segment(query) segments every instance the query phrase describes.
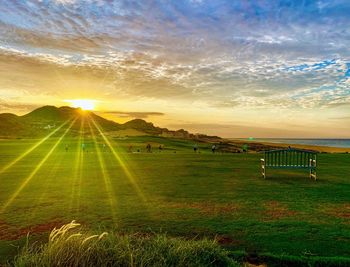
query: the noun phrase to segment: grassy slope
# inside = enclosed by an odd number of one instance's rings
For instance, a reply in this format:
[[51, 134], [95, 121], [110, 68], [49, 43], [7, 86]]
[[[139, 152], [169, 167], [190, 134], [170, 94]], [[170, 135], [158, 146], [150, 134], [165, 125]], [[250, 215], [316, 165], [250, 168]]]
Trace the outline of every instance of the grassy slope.
[[[115, 139], [113, 144], [120, 146], [120, 155], [129, 166], [135, 182], [148, 201], [144, 201], [128, 178], [111, 152], [99, 151], [106, 171], [101, 171], [97, 153], [92, 140], [84, 140], [90, 152], [80, 156], [77, 139], [67, 138], [62, 142], [0, 217], [0, 235], [4, 240], [0, 241], [0, 258], [10, 257], [17, 250], [9, 245], [18, 243], [9, 239], [17, 239], [28, 230], [34, 232], [47, 231], [57, 224], [66, 223], [74, 219], [93, 229], [104, 227], [108, 230], [112, 227], [119, 231], [164, 232], [176, 236], [216, 236], [224, 245], [236, 250], [244, 250], [262, 253], [301, 255], [310, 253], [322, 256], [347, 256], [350, 249], [349, 205], [350, 201], [350, 155], [319, 155], [318, 182], [308, 180], [306, 172], [284, 171], [274, 171], [268, 180], [260, 179], [259, 154], [211, 154], [204, 143], [201, 154], [194, 154], [191, 149], [192, 143], [185, 141], [144, 136], [121, 140]], [[54, 138], [43, 144], [13, 167], [0, 175], [0, 209], [47, 153], [57, 139]], [[0, 169], [32, 145], [35, 141], [25, 140], [8, 140], [0, 142]], [[167, 149], [162, 152], [132, 154], [126, 153], [128, 144], [144, 149], [147, 141], [156, 146], [161, 142]], [[66, 153], [64, 149], [65, 144], [70, 144], [70, 150]], [[102, 148], [102, 139], [98, 138], [98, 147]]]

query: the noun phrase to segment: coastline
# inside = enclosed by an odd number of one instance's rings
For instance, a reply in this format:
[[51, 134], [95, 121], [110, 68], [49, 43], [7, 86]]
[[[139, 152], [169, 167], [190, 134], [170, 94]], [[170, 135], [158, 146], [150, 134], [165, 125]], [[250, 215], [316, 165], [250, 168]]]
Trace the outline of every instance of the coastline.
[[290, 146], [290, 147], [294, 148], [310, 150], [316, 151], [322, 153], [350, 153], [350, 148], [342, 147], [321, 146], [316, 145], [298, 144], [279, 143], [267, 142], [254, 141], [246, 140], [245, 141], [237, 139], [230, 139], [230, 141], [238, 142], [244, 144], [242, 143], [251, 144], [259, 144], [267, 146], [276, 147], [286, 148]]

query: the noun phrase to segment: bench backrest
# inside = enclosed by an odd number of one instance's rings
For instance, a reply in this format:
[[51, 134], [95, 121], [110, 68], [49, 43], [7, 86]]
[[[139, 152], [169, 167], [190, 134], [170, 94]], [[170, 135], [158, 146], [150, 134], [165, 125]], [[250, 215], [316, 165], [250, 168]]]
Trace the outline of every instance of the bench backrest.
[[266, 150], [264, 160], [265, 158], [265, 166], [269, 166], [292, 167], [311, 167], [314, 165], [309, 161], [312, 160], [316, 160], [316, 153], [312, 151], [308, 151], [295, 149], [283, 149], [281, 150], [277, 150], [267, 151]]

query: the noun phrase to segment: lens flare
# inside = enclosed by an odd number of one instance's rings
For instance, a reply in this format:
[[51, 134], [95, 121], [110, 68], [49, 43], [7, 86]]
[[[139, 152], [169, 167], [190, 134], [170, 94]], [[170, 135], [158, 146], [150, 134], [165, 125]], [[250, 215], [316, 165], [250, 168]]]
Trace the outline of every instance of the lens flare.
[[111, 182], [111, 180], [106, 167], [105, 162], [101, 153], [101, 151], [98, 145], [96, 136], [95, 135], [91, 126], [90, 122], [88, 122], [90, 130], [94, 143], [95, 149], [97, 153], [99, 163], [102, 174], [104, 181], [105, 188], [110, 202], [110, 205], [112, 216], [113, 221], [116, 222], [116, 203], [115, 196]]
[[68, 121], [64, 123], [52, 132], [37, 143], [14, 160], [8, 164], [0, 170], [0, 174], [1, 174], [14, 165], [19, 161], [25, 157], [33, 151], [48, 139], [58, 131], [65, 125], [70, 121]]
[[104, 134], [98, 125], [91, 116], [91, 120], [96, 128], [111, 151], [114, 157], [120, 165], [122, 169], [134, 188], [139, 196], [143, 202], [147, 203], [147, 200], [145, 196], [138, 185], [133, 175], [129, 169], [126, 162], [123, 161], [123, 160], [118, 154], [113, 147], [110, 142]]
[[81, 190], [81, 186], [83, 175], [84, 157], [84, 153], [82, 153], [81, 148], [82, 144], [84, 144], [85, 126], [85, 119], [84, 116], [81, 120], [80, 124], [79, 137], [76, 149], [75, 171], [74, 178], [72, 182], [72, 189], [71, 198], [70, 209], [73, 213], [74, 208], [77, 216], [79, 214], [80, 204]]
[[54, 145], [46, 155], [35, 168], [31, 173], [22, 183], [18, 188], [12, 195], [8, 200], [2, 207], [0, 210], [0, 214], [6, 211], [6, 210], [12, 203], [31, 180], [34, 177], [54, 151], [56, 148], [61, 142], [65, 135], [66, 135], [73, 125], [75, 123], [76, 119], [73, 120], [73, 121], [66, 130], [63, 134]]

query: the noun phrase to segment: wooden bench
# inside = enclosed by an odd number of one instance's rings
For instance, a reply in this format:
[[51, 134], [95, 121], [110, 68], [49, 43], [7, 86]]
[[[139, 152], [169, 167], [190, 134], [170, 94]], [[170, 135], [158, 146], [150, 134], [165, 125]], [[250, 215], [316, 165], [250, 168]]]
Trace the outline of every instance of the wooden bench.
[[264, 157], [261, 161], [261, 165], [262, 175], [265, 180], [266, 176], [266, 169], [309, 169], [310, 178], [316, 180], [317, 176], [316, 175], [316, 161], [317, 153], [313, 151], [302, 150], [300, 149], [289, 148], [287, 149], [283, 149], [267, 151], [264, 152]]

